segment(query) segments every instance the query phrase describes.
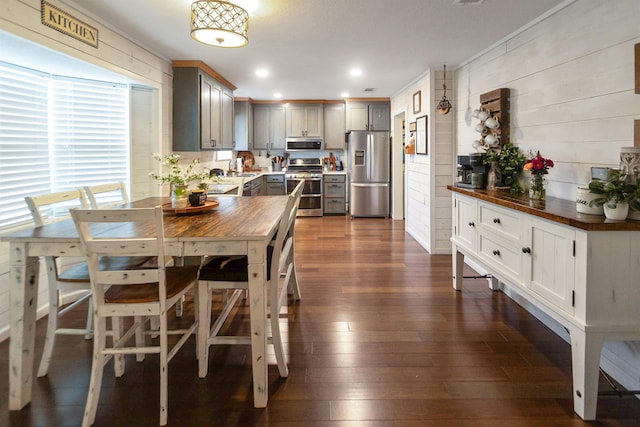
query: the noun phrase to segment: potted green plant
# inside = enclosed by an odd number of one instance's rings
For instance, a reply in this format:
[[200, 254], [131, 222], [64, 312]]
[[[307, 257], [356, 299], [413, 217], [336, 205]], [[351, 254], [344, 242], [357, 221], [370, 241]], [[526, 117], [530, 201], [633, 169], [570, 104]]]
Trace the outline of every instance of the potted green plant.
[[640, 220], [640, 179], [637, 179], [633, 186], [633, 191], [631, 191], [629, 199], [629, 207], [628, 218], [635, 220]]
[[594, 199], [590, 202], [590, 206], [604, 206], [604, 213], [607, 218], [613, 220], [625, 220], [628, 214], [629, 208], [629, 202], [633, 197], [637, 190], [637, 185], [625, 183], [626, 175], [617, 170], [612, 170], [608, 179], [604, 180], [594, 178], [589, 184], [589, 189], [591, 193], [599, 194], [601, 196]]
[[499, 172], [501, 176], [500, 186], [509, 187], [511, 194], [518, 195], [522, 194], [524, 190], [520, 185], [518, 181], [518, 176], [523, 168], [526, 158], [520, 151], [518, 147], [510, 143], [506, 143], [500, 150], [490, 150], [487, 154], [484, 161], [485, 165], [493, 166], [499, 168]]

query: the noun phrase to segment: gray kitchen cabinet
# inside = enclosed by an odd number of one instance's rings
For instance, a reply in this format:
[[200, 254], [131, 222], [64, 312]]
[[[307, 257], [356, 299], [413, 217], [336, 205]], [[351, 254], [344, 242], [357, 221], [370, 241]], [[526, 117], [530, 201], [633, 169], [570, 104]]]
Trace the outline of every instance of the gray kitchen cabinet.
[[233, 149], [233, 92], [204, 71], [197, 67], [174, 67], [173, 95], [173, 151], [195, 151], [215, 149]]
[[386, 101], [348, 101], [346, 104], [346, 131], [357, 130], [390, 130], [390, 103]]
[[285, 124], [286, 120], [285, 113], [285, 106], [282, 104], [260, 104], [254, 105], [253, 114], [253, 130], [254, 134], [253, 141], [253, 146], [254, 150], [267, 150], [276, 149], [283, 150], [285, 147]]
[[243, 101], [234, 101], [234, 149], [240, 151], [244, 151], [253, 149], [253, 105], [248, 101], [241, 100]]
[[285, 174], [271, 174], [269, 175], [265, 175], [266, 195], [270, 196], [273, 195], [286, 195], [285, 182]]
[[323, 214], [339, 214], [344, 215], [346, 212], [346, 174], [323, 174]]
[[287, 108], [286, 113], [286, 137], [309, 137], [322, 138], [324, 129], [323, 126], [323, 120], [324, 110], [322, 104], [302, 104], [290, 103]]
[[345, 150], [345, 134], [346, 130], [345, 107], [344, 103], [338, 103], [334, 104], [325, 104], [324, 109], [324, 150]]

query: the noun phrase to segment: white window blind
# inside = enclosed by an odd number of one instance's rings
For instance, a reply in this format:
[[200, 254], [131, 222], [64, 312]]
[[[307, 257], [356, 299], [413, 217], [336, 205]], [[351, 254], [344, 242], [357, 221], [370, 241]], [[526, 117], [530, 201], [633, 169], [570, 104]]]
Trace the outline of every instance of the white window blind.
[[0, 191], [2, 201], [0, 205], [0, 229], [12, 227], [32, 220], [24, 200], [24, 196], [50, 193], [116, 181], [129, 182], [129, 91], [126, 85], [50, 76], [46, 74], [0, 62]]

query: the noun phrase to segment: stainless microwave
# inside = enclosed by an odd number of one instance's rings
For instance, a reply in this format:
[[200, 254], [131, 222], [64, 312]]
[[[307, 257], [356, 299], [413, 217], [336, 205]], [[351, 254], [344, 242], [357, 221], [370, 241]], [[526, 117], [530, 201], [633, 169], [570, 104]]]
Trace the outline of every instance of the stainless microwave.
[[318, 151], [322, 149], [322, 138], [295, 137], [291, 137], [286, 139], [286, 151]]

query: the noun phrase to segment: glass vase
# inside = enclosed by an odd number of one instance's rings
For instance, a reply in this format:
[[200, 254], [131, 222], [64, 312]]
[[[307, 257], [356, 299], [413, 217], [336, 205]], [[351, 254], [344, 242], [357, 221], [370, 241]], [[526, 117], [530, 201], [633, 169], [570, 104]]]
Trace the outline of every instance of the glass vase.
[[187, 185], [175, 185], [171, 184], [171, 207], [175, 209], [179, 209], [188, 207], [189, 203]]
[[532, 173], [531, 176], [529, 188], [529, 198], [533, 200], [546, 200], [546, 191], [545, 187], [546, 181], [543, 174], [536, 174]]
[[501, 172], [499, 165], [497, 161], [492, 161], [491, 164], [490, 169], [488, 173], [487, 180], [487, 189], [494, 190], [501, 186], [502, 177]]

